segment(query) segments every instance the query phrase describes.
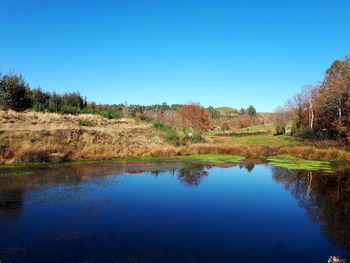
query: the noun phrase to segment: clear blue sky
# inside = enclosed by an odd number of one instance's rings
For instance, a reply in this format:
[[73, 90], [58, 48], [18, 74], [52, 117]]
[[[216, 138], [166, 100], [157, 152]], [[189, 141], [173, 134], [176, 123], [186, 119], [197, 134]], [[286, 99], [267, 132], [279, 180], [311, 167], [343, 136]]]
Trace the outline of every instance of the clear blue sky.
[[46, 90], [62, 92], [69, 91], [79, 91], [89, 99], [101, 103], [118, 103], [122, 102], [148, 104], [167, 102], [172, 103], [199, 102], [204, 105], [242, 107], [252, 104], [260, 111], [271, 111], [293, 94], [303, 85], [317, 82], [322, 79], [324, 72], [333, 60], [342, 58], [350, 52], [350, 0], [344, 0], [244, 0], [238, 1], [210, 0], [122, 0], [118, 1], [52, 0], [0, 0], [0, 70], [4, 72], [12, 69], [23, 74], [32, 87], [39, 86]]

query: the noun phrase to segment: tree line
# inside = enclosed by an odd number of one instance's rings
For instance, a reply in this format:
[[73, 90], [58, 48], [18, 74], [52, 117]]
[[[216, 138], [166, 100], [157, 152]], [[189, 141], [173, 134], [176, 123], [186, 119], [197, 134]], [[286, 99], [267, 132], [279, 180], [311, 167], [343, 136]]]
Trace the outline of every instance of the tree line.
[[68, 92], [61, 94], [54, 92], [49, 92], [45, 91], [40, 88], [30, 88], [29, 84], [25, 82], [24, 78], [21, 74], [9, 73], [7, 74], [0, 74], [0, 109], [7, 110], [24, 111], [30, 109], [41, 112], [48, 112], [66, 114], [74, 114], [85, 113], [98, 114], [108, 118], [119, 118], [123, 116], [138, 116], [142, 118], [142, 113], [152, 109], [160, 113], [171, 110], [175, 110], [182, 105], [177, 104], [169, 105], [165, 103], [161, 104], [146, 106], [141, 105], [115, 104], [97, 104], [94, 102], [90, 102], [78, 92]]
[[252, 118], [257, 116], [256, 109], [251, 105], [246, 109], [237, 110], [230, 108], [230, 112], [221, 111], [217, 108], [211, 107], [205, 108], [198, 104], [194, 103], [184, 104], [174, 104], [170, 105], [166, 103], [150, 105], [141, 105], [135, 104], [129, 105], [127, 102], [118, 104], [97, 104], [94, 102], [90, 102], [78, 92], [67, 92], [63, 94], [45, 91], [40, 88], [32, 88], [26, 82], [21, 74], [9, 73], [7, 74], [0, 74], [0, 108], [6, 110], [24, 111], [30, 109], [41, 112], [49, 112], [65, 114], [75, 114], [84, 113], [97, 114], [110, 119], [123, 117], [135, 117], [142, 120], [155, 121], [161, 121], [164, 125], [171, 126], [179, 126], [180, 123], [196, 129], [205, 130], [209, 128], [209, 120], [226, 120], [239, 119], [242, 123], [248, 118]]
[[70, 92], [62, 94], [62, 95], [55, 92], [52, 93], [43, 91], [41, 88], [37, 88], [31, 89], [20, 74], [15, 74], [12, 73], [1, 75], [0, 82], [0, 107], [3, 109], [11, 109], [17, 111], [23, 111], [31, 108], [37, 111], [44, 111], [62, 113], [76, 113], [87, 107], [87, 100], [81, 96], [79, 92]]
[[345, 59], [334, 61], [326, 71], [324, 79], [315, 85], [309, 85], [302, 88], [301, 91], [288, 100], [283, 107], [279, 107], [275, 112], [276, 124], [276, 129], [278, 133], [285, 133], [289, 122], [291, 125], [291, 134], [305, 138], [328, 139], [341, 139], [350, 140], [350, 56], [347, 56]]

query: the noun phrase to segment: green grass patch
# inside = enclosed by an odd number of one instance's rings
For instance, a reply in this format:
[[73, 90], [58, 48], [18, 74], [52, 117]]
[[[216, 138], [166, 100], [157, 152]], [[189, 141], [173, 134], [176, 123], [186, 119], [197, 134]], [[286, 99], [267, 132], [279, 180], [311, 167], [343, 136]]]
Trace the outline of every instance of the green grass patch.
[[270, 157], [267, 159], [270, 163], [272, 165], [277, 167], [281, 167], [289, 169], [302, 170], [321, 170], [330, 172], [332, 171], [331, 162], [325, 161], [312, 160], [308, 160], [296, 157], [285, 155], [281, 155], [283, 156], [276, 156]]
[[254, 133], [258, 132], [273, 133], [275, 128], [273, 124], [266, 124], [264, 125], [258, 125], [247, 127], [248, 128], [243, 128], [238, 131], [242, 132], [250, 132]]
[[223, 134], [223, 132], [217, 131], [210, 131], [208, 132], [207, 133], [206, 131], [205, 136], [218, 136]]
[[233, 137], [233, 141], [243, 143], [255, 145], [260, 145], [279, 146], [283, 146], [295, 144], [298, 144], [298, 142], [294, 140], [291, 136], [281, 135], [273, 136], [275, 135], [269, 134], [256, 134], [252, 135], [246, 134], [238, 134]]

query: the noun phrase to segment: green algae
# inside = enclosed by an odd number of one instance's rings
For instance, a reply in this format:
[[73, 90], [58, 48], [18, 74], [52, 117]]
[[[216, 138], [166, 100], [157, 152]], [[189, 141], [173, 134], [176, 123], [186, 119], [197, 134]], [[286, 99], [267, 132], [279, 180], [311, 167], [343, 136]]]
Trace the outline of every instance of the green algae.
[[282, 156], [273, 156], [268, 158], [267, 160], [269, 161], [271, 165], [288, 169], [301, 170], [322, 170], [328, 172], [332, 172], [332, 169], [331, 162], [327, 161], [313, 160], [307, 160], [302, 158], [285, 155], [280, 155]]

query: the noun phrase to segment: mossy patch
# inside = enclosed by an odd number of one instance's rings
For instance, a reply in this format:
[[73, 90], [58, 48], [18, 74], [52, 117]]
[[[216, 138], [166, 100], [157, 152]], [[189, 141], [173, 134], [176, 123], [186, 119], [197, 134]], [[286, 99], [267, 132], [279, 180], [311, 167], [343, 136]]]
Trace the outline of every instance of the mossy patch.
[[296, 157], [286, 155], [283, 155], [279, 156], [274, 156], [270, 157], [267, 159], [270, 163], [270, 164], [274, 166], [279, 167], [290, 169], [301, 170], [321, 170], [325, 171], [330, 172], [332, 171], [331, 162], [326, 161], [312, 160], [308, 160]]

